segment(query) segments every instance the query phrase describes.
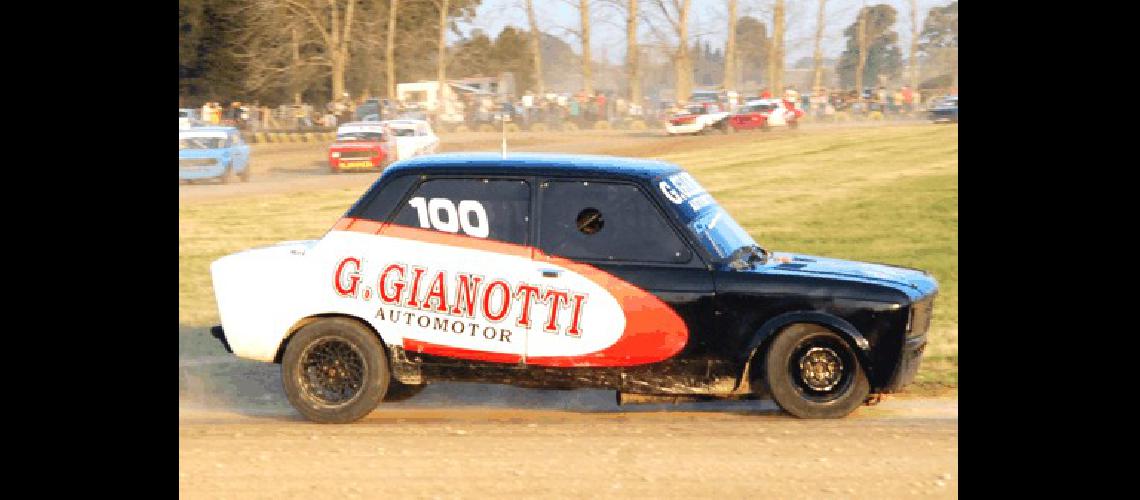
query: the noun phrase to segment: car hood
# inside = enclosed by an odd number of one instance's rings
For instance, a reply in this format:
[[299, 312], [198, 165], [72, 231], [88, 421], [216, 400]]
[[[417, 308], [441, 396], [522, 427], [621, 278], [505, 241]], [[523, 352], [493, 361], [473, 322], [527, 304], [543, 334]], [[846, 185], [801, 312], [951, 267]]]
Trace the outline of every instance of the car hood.
[[939, 289], [936, 280], [926, 272], [921, 270], [896, 266], [790, 253], [779, 252], [772, 255], [767, 264], [757, 267], [750, 272], [773, 274], [803, 275], [887, 285], [906, 293], [910, 298], [915, 299], [935, 293]]
[[378, 148], [385, 144], [384, 142], [350, 142], [346, 143], [335, 143], [330, 146], [330, 149], [373, 149]]
[[224, 149], [185, 149], [179, 151], [179, 158], [182, 159], [209, 158], [218, 158], [224, 156], [228, 151]]

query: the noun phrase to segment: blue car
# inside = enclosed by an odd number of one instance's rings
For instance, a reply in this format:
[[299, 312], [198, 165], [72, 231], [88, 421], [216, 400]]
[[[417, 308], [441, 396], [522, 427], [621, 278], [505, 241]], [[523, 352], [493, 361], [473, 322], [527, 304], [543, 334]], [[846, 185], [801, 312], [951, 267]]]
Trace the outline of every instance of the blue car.
[[958, 95], [953, 95], [945, 98], [940, 101], [933, 107], [929, 111], [929, 117], [934, 123], [947, 122], [958, 123]]
[[233, 127], [196, 127], [179, 131], [179, 179], [189, 181], [208, 179], [217, 179], [226, 184], [236, 176], [244, 182], [248, 181], [250, 176], [249, 165], [250, 148], [242, 139], [238, 130]]

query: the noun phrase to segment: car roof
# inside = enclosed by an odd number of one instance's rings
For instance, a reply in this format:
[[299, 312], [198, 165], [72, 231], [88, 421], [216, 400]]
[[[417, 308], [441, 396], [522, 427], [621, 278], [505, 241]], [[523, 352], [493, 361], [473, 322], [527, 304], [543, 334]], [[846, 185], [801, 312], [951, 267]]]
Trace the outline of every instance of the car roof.
[[508, 153], [505, 158], [499, 153], [449, 153], [420, 156], [396, 162], [385, 171], [384, 177], [394, 176], [404, 172], [429, 173], [473, 173], [535, 175], [558, 175], [562, 174], [627, 178], [651, 179], [682, 170], [677, 165], [657, 160], [599, 155], [540, 153]]

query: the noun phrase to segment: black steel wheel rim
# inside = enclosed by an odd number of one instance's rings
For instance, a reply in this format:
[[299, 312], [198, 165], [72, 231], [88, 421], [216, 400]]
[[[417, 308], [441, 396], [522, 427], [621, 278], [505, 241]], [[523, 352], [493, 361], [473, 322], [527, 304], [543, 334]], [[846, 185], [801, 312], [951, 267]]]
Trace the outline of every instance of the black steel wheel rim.
[[846, 392], [852, 384], [856, 362], [852, 351], [843, 340], [831, 335], [814, 335], [801, 340], [793, 350], [788, 362], [788, 369], [791, 380], [798, 393], [807, 400], [823, 403], [835, 400]]
[[342, 339], [334, 338], [327, 338], [318, 340], [307, 346], [301, 357], [299, 378], [302, 391], [307, 397], [324, 406], [336, 407], [349, 404], [361, 394], [367, 374], [367, 367], [361, 352], [355, 345]]

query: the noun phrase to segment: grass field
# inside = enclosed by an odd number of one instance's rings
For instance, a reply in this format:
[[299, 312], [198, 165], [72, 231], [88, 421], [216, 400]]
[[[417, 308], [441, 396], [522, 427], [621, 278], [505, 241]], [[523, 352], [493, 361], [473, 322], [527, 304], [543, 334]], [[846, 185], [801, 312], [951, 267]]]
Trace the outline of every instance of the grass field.
[[[770, 249], [915, 267], [933, 272], [941, 287], [924, 362], [913, 391], [928, 393], [956, 392], [958, 373], [958, 169], [957, 126], [918, 125], [824, 129], [785, 134], [766, 134], [748, 142], [734, 141], [733, 147], [715, 147], [669, 152], [658, 158], [676, 163], [691, 172], [763, 246]], [[335, 189], [179, 206], [179, 329], [209, 326], [218, 322], [208, 268], [211, 261], [225, 254], [278, 241], [320, 238], [360, 194], [358, 190]]]

